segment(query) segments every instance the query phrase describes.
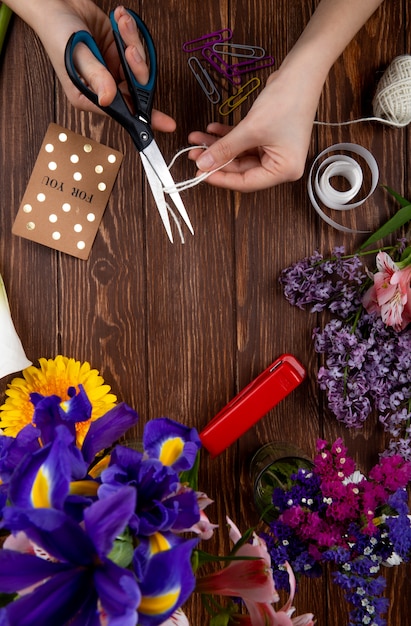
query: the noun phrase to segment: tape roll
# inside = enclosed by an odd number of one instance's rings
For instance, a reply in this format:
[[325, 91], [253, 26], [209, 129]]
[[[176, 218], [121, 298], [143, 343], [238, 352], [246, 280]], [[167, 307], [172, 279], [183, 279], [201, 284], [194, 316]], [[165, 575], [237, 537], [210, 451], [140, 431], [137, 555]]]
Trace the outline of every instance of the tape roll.
[[[325, 222], [334, 228], [343, 232], [370, 232], [352, 229], [340, 224], [328, 216], [321, 207], [319, 202], [328, 209], [342, 211], [352, 210], [362, 205], [375, 191], [379, 178], [379, 171], [377, 163], [373, 155], [366, 149], [360, 145], [349, 143], [338, 143], [322, 151], [315, 159], [310, 169], [307, 186], [308, 193], [311, 203], [316, 211]], [[345, 154], [338, 154], [326, 156], [339, 151], [351, 152], [363, 158], [371, 172], [371, 185], [367, 194], [359, 200], [352, 202], [362, 188], [364, 177], [360, 163], [353, 158]], [[341, 191], [334, 188], [331, 183], [331, 179], [336, 176], [341, 176], [346, 179], [350, 186], [349, 190]]]

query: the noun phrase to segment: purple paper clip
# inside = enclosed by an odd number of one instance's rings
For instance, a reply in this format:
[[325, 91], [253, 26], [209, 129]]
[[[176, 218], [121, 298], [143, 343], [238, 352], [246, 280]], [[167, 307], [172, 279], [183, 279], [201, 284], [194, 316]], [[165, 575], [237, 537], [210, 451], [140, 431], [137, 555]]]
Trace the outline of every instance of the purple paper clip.
[[227, 28], [203, 35], [196, 39], [191, 40], [184, 43], [182, 47], [183, 51], [190, 53], [195, 51], [200, 50], [208, 46], [212, 46], [215, 42], [224, 42], [229, 40], [232, 36], [232, 30]]
[[264, 57], [241, 62], [231, 65], [231, 72], [236, 76], [269, 67], [274, 65], [275, 61], [272, 56], [264, 56]]
[[254, 46], [245, 44], [238, 44], [230, 42], [222, 43], [217, 43], [213, 44], [213, 49], [215, 52], [225, 56], [240, 58], [251, 59], [262, 59], [266, 55], [266, 51], [262, 47], [258, 46]]
[[233, 66], [227, 63], [219, 54], [214, 51], [212, 47], [206, 47], [202, 49], [202, 54], [204, 58], [208, 61], [211, 66], [226, 78], [234, 85], [239, 85], [241, 82], [241, 78], [236, 76], [233, 70]]

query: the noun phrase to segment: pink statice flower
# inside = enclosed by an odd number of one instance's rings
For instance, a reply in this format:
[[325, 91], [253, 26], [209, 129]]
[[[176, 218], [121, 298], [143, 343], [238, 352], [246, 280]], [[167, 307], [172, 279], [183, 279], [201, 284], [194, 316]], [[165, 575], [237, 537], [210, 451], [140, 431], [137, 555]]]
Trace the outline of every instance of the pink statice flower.
[[[333, 444], [319, 439], [312, 469], [300, 468], [283, 487], [274, 488], [272, 497], [273, 507], [272, 511], [273, 519], [269, 524], [270, 532], [263, 534], [272, 562], [275, 583], [278, 589], [286, 589], [290, 585], [285, 574], [285, 564], [289, 563], [297, 575], [317, 576], [322, 574], [325, 563], [334, 565], [333, 579], [344, 591], [347, 599], [354, 607], [350, 614], [350, 624], [366, 624], [370, 614], [366, 609], [371, 609], [382, 626], [386, 623], [381, 615], [387, 611], [388, 601], [382, 597], [385, 581], [379, 574], [381, 566], [396, 552], [405, 561], [411, 561], [411, 517], [409, 513], [407, 488], [411, 479], [411, 462], [397, 455], [381, 458], [379, 463], [372, 468], [367, 478], [358, 470], [341, 439], [337, 439]], [[367, 589], [367, 603], [363, 604], [364, 589]], [[290, 625], [287, 621], [273, 622], [277, 625]], [[295, 626], [306, 622], [294, 622]]]
[[386, 252], [379, 252], [376, 258], [377, 272], [372, 275], [373, 280], [373, 284], [364, 295], [363, 300], [363, 305], [368, 313], [375, 313], [379, 314], [386, 325], [392, 327], [398, 332], [403, 331], [411, 321], [411, 266], [400, 268]]

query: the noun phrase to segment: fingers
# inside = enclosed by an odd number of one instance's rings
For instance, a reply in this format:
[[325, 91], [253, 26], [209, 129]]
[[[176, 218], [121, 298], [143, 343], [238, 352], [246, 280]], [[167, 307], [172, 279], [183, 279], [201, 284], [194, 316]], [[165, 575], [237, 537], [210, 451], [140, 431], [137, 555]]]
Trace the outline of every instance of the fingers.
[[152, 124], [153, 129], [157, 130], [161, 132], [174, 132], [176, 128], [176, 123], [174, 119], [166, 114], [160, 111], [153, 109], [151, 118]]
[[83, 44], [78, 44], [74, 51], [74, 64], [80, 76], [83, 77], [90, 89], [97, 95], [100, 106], [106, 106], [111, 103], [115, 96], [117, 89], [116, 82], [108, 70], [93, 54], [88, 47]]
[[119, 32], [127, 48], [125, 54], [129, 66], [137, 81], [143, 85], [147, 83], [149, 78], [149, 69], [146, 62], [146, 56], [143, 44], [140, 38], [135, 20], [130, 15], [124, 7], [117, 7], [114, 14], [118, 26]]
[[239, 125], [233, 128], [222, 124], [210, 124], [207, 129], [209, 132], [213, 132], [218, 136], [213, 138], [207, 135], [196, 133], [191, 133], [189, 140], [198, 140], [209, 147], [196, 157], [196, 164], [200, 171], [210, 171], [228, 163], [238, 156], [246, 153], [255, 146], [255, 138], [249, 135], [243, 122], [240, 122]]
[[[141, 85], [145, 85], [149, 79], [149, 68], [144, 47], [139, 35], [138, 29], [135, 21], [124, 7], [120, 6], [115, 9], [114, 15], [122, 38], [127, 47], [125, 53], [126, 59], [132, 73], [136, 79]], [[176, 127], [175, 120], [169, 116], [157, 110], [153, 110], [152, 115], [152, 124], [154, 129], [163, 132], [173, 132]]]

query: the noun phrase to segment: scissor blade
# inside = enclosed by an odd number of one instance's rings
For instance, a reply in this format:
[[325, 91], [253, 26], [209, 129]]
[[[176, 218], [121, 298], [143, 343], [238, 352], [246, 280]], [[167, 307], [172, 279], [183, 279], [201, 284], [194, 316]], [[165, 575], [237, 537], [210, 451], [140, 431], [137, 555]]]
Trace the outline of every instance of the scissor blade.
[[163, 186], [161, 181], [154, 170], [151, 164], [143, 152], [140, 152], [142, 163], [152, 192], [165, 229], [171, 242], [173, 242], [173, 238], [170, 225], [169, 214], [163, 191]]
[[[161, 182], [163, 187], [171, 189], [175, 187], [175, 183], [164, 159], [154, 139], [140, 154], [144, 154], [150, 163], [154, 171], [157, 175]], [[180, 196], [179, 192], [177, 190], [168, 192], [182, 218], [192, 234], [195, 234], [190, 220]]]

